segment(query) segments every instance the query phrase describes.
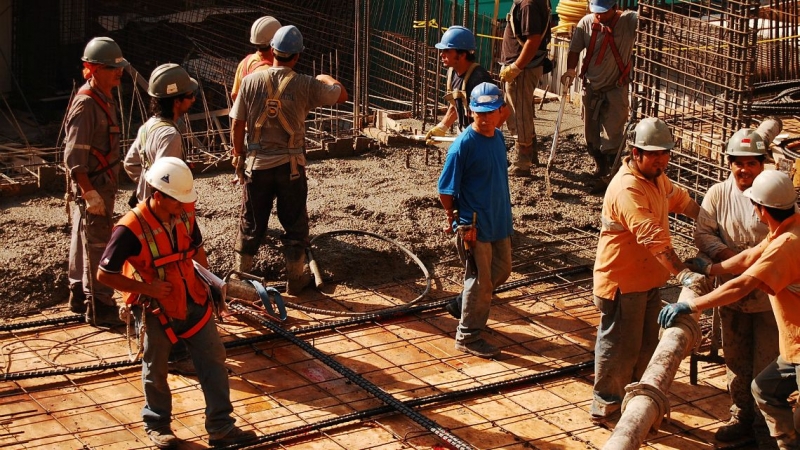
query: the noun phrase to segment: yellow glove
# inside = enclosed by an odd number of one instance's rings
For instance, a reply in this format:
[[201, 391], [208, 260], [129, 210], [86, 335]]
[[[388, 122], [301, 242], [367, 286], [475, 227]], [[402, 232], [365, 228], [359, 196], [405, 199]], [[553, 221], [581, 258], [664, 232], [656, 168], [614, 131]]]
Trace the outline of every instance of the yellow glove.
[[561, 78], [561, 82], [564, 87], [568, 88], [572, 83], [575, 78], [576, 78], [577, 74], [575, 69], [568, 69], [562, 74]]
[[241, 185], [244, 185], [246, 181], [244, 170], [246, 158], [244, 155], [233, 155], [231, 163], [235, 170], [235, 177], [232, 183], [237, 183]]
[[446, 135], [447, 129], [443, 124], [439, 123], [433, 127], [426, 133], [425, 137], [427, 145], [435, 145], [438, 143], [431, 139], [434, 137], [442, 137]]
[[500, 72], [499, 76], [502, 81], [509, 83], [513, 81], [521, 72], [521, 69], [518, 68], [515, 63], [511, 63], [513, 64], [503, 66]]
[[106, 215], [106, 210], [104, 201], [100, 195], [96, 190], [91, 190], [83, 193], [83, 198], [86, 203], [86, 211], [93, 215], [104, 216]]

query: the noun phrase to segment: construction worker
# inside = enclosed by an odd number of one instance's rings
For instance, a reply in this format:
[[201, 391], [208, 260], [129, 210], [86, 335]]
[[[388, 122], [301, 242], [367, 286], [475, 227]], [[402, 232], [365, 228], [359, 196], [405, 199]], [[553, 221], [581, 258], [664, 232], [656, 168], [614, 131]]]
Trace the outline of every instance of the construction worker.
[[143, 175], [156, 160], [165, 156], [177, 157], [185, 161], [186, 153], [180, 129], [178, 124], [195, 102], [195, 93], [198, 87], [197, 81], [189, 76], [185, 69], [175, 63], [159, 65], [151, 74], [148, 87], [148, 93], [151, 97], [149, 107], [151, 116], [139, 129], [136, 138], [127, 153], [124, 162], [125, 171], [137, 185], [136, 191], [137, 203], [149, 197], [152, 192]]
[[[442, 36], [441, 41], [434, 46], [440, 51], [441, 62], [447, 69], [446, 91], [445, 98], [449, 103], [447, 110], [441, 121], [430, 129], [426, 134], [426, 142], [430, 145], [437, 144], [431, 138], [444, 136], [453, 124], [457, 124], [459, 132], [468, 127], [472, 121], [472, 117], [468, 108], [469, 95], [476, 86], [484, 82], [493, 82], [491, 74], [476, 62], [476, 42], [473, 33], [463, 26], [451, 26]], [[504, 122], [508, 115], [507, 109], [503, 108], [501, 119]]]
[[738, 275], [708, 294], [665, 306], [659, 314], [658, 321], [664, 327], [672, 326], [678, 315], [693, 313], [709, 308], [731, 304], [747, 297], [757, 289], [762, 289], [767, 292], [778, 327], [779, 341], [779, 356], [756, 376], [751, 386], [755, 401], [765, 419], [771, 434], [780, 449], [799, 449], [800, 445], [797, 434], [797, 413], [793, 414], [794, 399], [790, 404], [789, 399], [800, 385], [800, 343], [797, 338], [800, 333], [800, 309], [796, 308], [800, 301], [800, 266], [797, 262], [797, 256], [800, 252], [800, 214], [796, 209], [797, 195], [788, 174], [774, 170], [764, 170], [754, 180], [751, 187], [744, 191], [743, 195], [751, 200], [758, 218], [768, 226], [767, 237], [755, 246], [744, 250], [725, 260], [708, 266], [705, 272], [711, 276], [727, 274]]
[[274, 59], [272, 49], [270, 43], [275, 33], [281, 26], [280, 22], [272, 16], [262, 16], [251, 25], [250, 42], [256, 46], [256, 52], [248, 55], [240, 62], [236, 70], [231, 91], [231, 99], [235, 100], [240, 90], [241, 82], [244, 77], [257, 70], [272, 67]]
[[211, 446], [226, 446], [254, 439], [254, 431], [243, 431], [234, 425], [227, 370], [224, 364], [226, 356], [224, 347], [217, 331], [206, 284], [196, 273], [195, 264], [209, 268], [200, 230], [196, 223], [195, 204], [197, 197], [190, 168], [180, 159], [166, 156], [157, 159], [144, 175], [153, 193], [119, 221], [105, 250], [97, 275], [100, 281], [122, 292], [126, 304], [130, 306], [138, 330], [144, 329], [142, 341], [142, 379], [145, 401], [142, 413], [146, 434], [157, 448], [175, 447], [179, 441], [171, 429], [172, 398], [167, 378], [170, 349], [179, 340], [188, 344], [205, 400], [205, 424]]
[[120, 124], [117, 114], [117, 106], [111, 91], [120, 85], [123, 69], [128, 63], [116, 42], [106, 37], [97, 37], [89, 41], [83, 52], [83, 76], [87, 81], [78, 91], [71, 103], [66, 115], [64, 165], [69, 178], [67, 200], [75, 201], [76, 207], [72, 207], [72, 230], [69, 256], [70, 310], [75, 313], [87, 315], [87, 320], [94, 325], [121, 325], [112, 289], [95, 282], [94, 275], [106, 244], [111, 235], [115, 197], [117, 189], [120, 158]]
[[[624, 141], [624, 128], [629, 116], [629, 85], [631, 80], [632, 52], [639, 17], [635, 11], [619, 11], [616, 0], [590, 0], [589, 7], [591, 13], [582, 18], [578, 23], [573, 34], [567, 59], [567, 70], [562, 74], [561, 82], [568, 87], [578, 75], [582, 80], [582, 98], [585, 139], [588, 153], [595, 160], [596, 168], [593, 174], [596, 178], [590, 193], [600, 194], [604, 191], [607, 184], [604, 177], [608, 175], [617, 153]], [[586, 49], [580, 74], [576, 74], [580, 53]]]
[[509, 106], [510, 115], [508, 123], [509, 132], [518, 135], [515, 147], [516, 156], [508, 170], [510, 176], [531, 177], [531, 165], [538, 165], [538, 154], [536, 143], [534, 93], [544, 72], [544, 67], [547, 62], [552, 70], [552, 64], [547, 58], [547, 48], [551, 36], [549, 23], [550, 17], [550, 0], [514, 0], [507, 16], [507, 25], [504, 32], [502, 44], [502, 67], [499, 78], [505, 83], [506, 102]]
[[[285, 232], [281, 236], [287, 272], [287, 294], [296, 295], [310, 282], [310, 276], [306, 271], [306, 250], [309, 244], [309, 227], [306, 203], [308, 190], [305, 168], [305, 118], [313, 108], [345, 102], [348, 95], [342, 84], [329, 75], [322, 74], [315, 77], [298, 74], [292, 70], [304, 49], [302, 35], [295, 26], [283, 26], [276, 32], [271, 42], [275, 60], [273, 67], [252, 74], [242, 80], [241, 89], [230, 112], [232, 122], [233, 162], [239, 182], [244, 185], [239, 232], [235, 246], [236, 258], [235, 269], [242, 272], [250, 272], [257, 252], [265, 234], [273, 203], [277, 198], [277, 216]], [[243, 143], [247, 128], [247, 148]]]
[[[767, 235], [769, 231], [766, 224], [760, 221], [748, 197], [743, 194], [745, 190], [751, 187], [755, 178], [763, 171], [767, 145], [759, 134], [749, 129], [742, 129], [735, 133], [729, 140], [725, 149], [731, 174], [726, 181], [711, 186], [704, 197], [695, 227], [694, 242], [700, 253], [698, 258], [687, 261], [687, 265], [697, 272], [704, 273], [711, 262], [720, 262], [732, 257], [744, 250], [758, 245]], [[730, 408], [731, 416], [728, 422], [716, 430], [715, 439], [721, 442], [731, 442], [755, 435], [759, 442], [759, 448], [768, 448], [770, 443], [762, 442], [764, 436], [768, 436], [764, 419], [755, 406], [750, 386], [754, 377], [778, 356], [778, 333], [777, 326], [766, 292], [756, 289], [740, 301], [718, 308], [722, 332], [722, 345], [727, 371], [728, 388], [732, 403]], [[732, 275], [717, 277], [722, 282], [730, 280]]]
[[471, 93], [469, 105], [474, 119], [471, 126], [461, 133], [449, 148], [438, 182], [439, 197], [447, 218], [447, 230], [456, 232], [456, 247], [462, 260], [466, 265], [459, 317], [455, 343], [456, 350], [484, 358], [492, 358], [500, 355], [500, 350], [480, 336], [488, 320], [493, 290], [507, 279], [511, 272], [511, 250], [510, 237], [513, 231], [505, 142], [498, 127], [502, 119], [504, 106], [503, 95], [493, 83], [484, 82], [475, 87]]
[[707, 289], [707, 278], [688, 269], [676, 254], [670, 237], [668, 213], [681, 213], [696, 220], [700, 208], [684, 189], [672, 183], [664, 174], [674, 142], [667, 124], [660, 119], [646, 118], [637, 124], [631, 145], [631, 156], [626, 156], [619, 171], [610, 182], [604, 198], [601, 216], [601, 226], [593, 277], [593, 299], [600, 313], [595, 349], [595, 377], [591, 415], [594, 422], [603, 423], [616, 419], [625, 393], [625, 386], [640, 379], [656, 347], [658, 340], [657, 316], [661, 307], [659, 290], [673, 274], [683, 286], [698, 290]]

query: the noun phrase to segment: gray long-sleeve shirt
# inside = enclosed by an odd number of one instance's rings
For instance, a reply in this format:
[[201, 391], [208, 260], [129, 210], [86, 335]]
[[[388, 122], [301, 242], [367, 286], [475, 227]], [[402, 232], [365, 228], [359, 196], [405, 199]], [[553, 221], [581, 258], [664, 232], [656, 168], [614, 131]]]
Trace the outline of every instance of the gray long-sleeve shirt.
[[[733, 174], [726, 181], [713, 185], [703, 199], [694, 234], [695, 244], [700, 251], [715, 261], [719, 261], [721, 252], [727, 248], [738, 253], [759, 244], [768, 234], [768, 227], [758, 219], [751, 202], [736, 185]], [[727, 306], [743, 312], [762, 312], [771, 310], [767, 294], [757, 289], [743, 300]], [[723, 281], [727, 281], [732, 276], [722, 276]]]

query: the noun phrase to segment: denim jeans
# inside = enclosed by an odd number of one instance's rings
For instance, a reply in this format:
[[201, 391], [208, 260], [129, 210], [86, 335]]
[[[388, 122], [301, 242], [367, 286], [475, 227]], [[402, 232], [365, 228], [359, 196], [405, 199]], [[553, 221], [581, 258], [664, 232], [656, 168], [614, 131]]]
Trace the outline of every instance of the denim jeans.
[[474, 263], [466, 260], [466, 256], [463, 250], [463, 243], [460, 237], [455, 240], [459, 255], [466, 266], [464, 278], [464, 288], [462, 296], [462, 315], [457, 329], [456, 342], [467, 343], [477, 341], [488, 320], [493, 290], [508, 279], [511, 272], [511, 250], [510, 237], [492, 242], [486, 242], [476, 241], [471, 250]]
[[594, 301], [601, 314], [595, 347], [595, 378], [591, 411], [593, 416], [606, 417], [619, 409], [625, 394], [625, 386], [641, 378], [658, 343], [659, 326], [657, 320], [661, 307], [661, 302], [658, 287], [648, 291], [624, 294], [618, 293], [614, 301], [594, 296]]
[[[183, 340], [187, 345], [201, 385], [206, 404], [205, 413], [205, 427], [212, 439], [222, 437], [233, 428], [235, 420], [230, 416], [233, 410], [230, 399], [228, 373], [224, 364], [226, 356], [225, 349], [216, 328], [213, 316], [197, 333]], [[145, 398], [145, 405], [142, 410], [142, 416], [147, 430], [168, 428], [171, 422], [172, 408], [171, 393], [167, 378], [168, 372], [168, 361], [172, 345], [158, 318], [149, 312], [145, 314], [146, 328], [143, 345], [142, 369], [142, 380]], [[189, 299], [186, 320], [171, 320], [173, 329], [176, 334], [181, 334], [198, 322], [210, 305], [199, 305]], [[142, 309], [136, 306], [133, 310], [136, 320], [137, 330], [141, 325]]]

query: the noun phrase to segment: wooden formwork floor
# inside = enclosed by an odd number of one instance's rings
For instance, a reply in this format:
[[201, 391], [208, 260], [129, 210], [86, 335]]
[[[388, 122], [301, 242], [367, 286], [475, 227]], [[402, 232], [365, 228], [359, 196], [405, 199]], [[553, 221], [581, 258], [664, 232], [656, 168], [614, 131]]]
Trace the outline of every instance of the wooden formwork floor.
[[[501, 357], [489, 361], [455, 351], [453, 340], [457, 323], [442, 307], [323, 332], [299, 333], [300, 338], [399, 400], [405, 401], [513, 380], [592, 361], [598, 313], [591, 300], [591, 271], [579, 269], [575, 274], [557, 276], [499, 293], [490, 312], [488, 339], [503, 348]], [[140, 417], [143, 400], [139, 365], [67, 375], [52, 375], [0, 382], [0, 447], [13, 449], [52, 448], [130, 449], [151, 448]], [[592, 367], [570, 375], [492, 391], [486, 394], [430, 403], [415, 410], [477, 449], [569, 449], [602, 448], [612, 431], [590, 422]], [[231, 395], [238, 426], [266, 435], [382, 406], [383, 402], [285, 339], [273, 339], [228, 349]], [[64, 325], [0, 332], [0, 352], [3, 373], [7, 374], [127, 360], [129, 352], [124, 330], [98, 330], [80, 322]], [[688, 357], [682, 364], [670, 391], [671, 417], [643, 448], [672, 449], [713, 449], [713, 432], [729, 417], [724, 366], [700, 362], [698, 386], [690, 386]], [[301, 449], [417, 449], [450, 448], [443, 440], [408, 417], [396, 412], [368, 417], [261, 447]], [[540, 235], [541, 243], [515, 248], [512, 281], [535, 277], [544, 272], [591, 264], [597, 236], [577, 231], [564, 236]], [[186, 449], [207, 448], [203, 397], [196, 377], [169, 375], [174, 407], [172, 427]], [[341, 304], [379, 304], [416, 298], [425, 286], [421, 278], [365, 290], [339, 285], [320, 291], [308, 290], [297, 300], [322, 307], [332, 301]], [[460, 276], [450, 260], [432, 271], [436, 276], [426, 303], [451, 298], [460, 290]], [[218, 326], [226, 342], [271, 334], [257, 322], [234, 316]], [[319, 323], [325, 317], [292, 309], [284, 329]], [[65, 305], [24, 320], [70, 315]], [[675, 287], [665, 289], [665, 295], [674, 295]]]

